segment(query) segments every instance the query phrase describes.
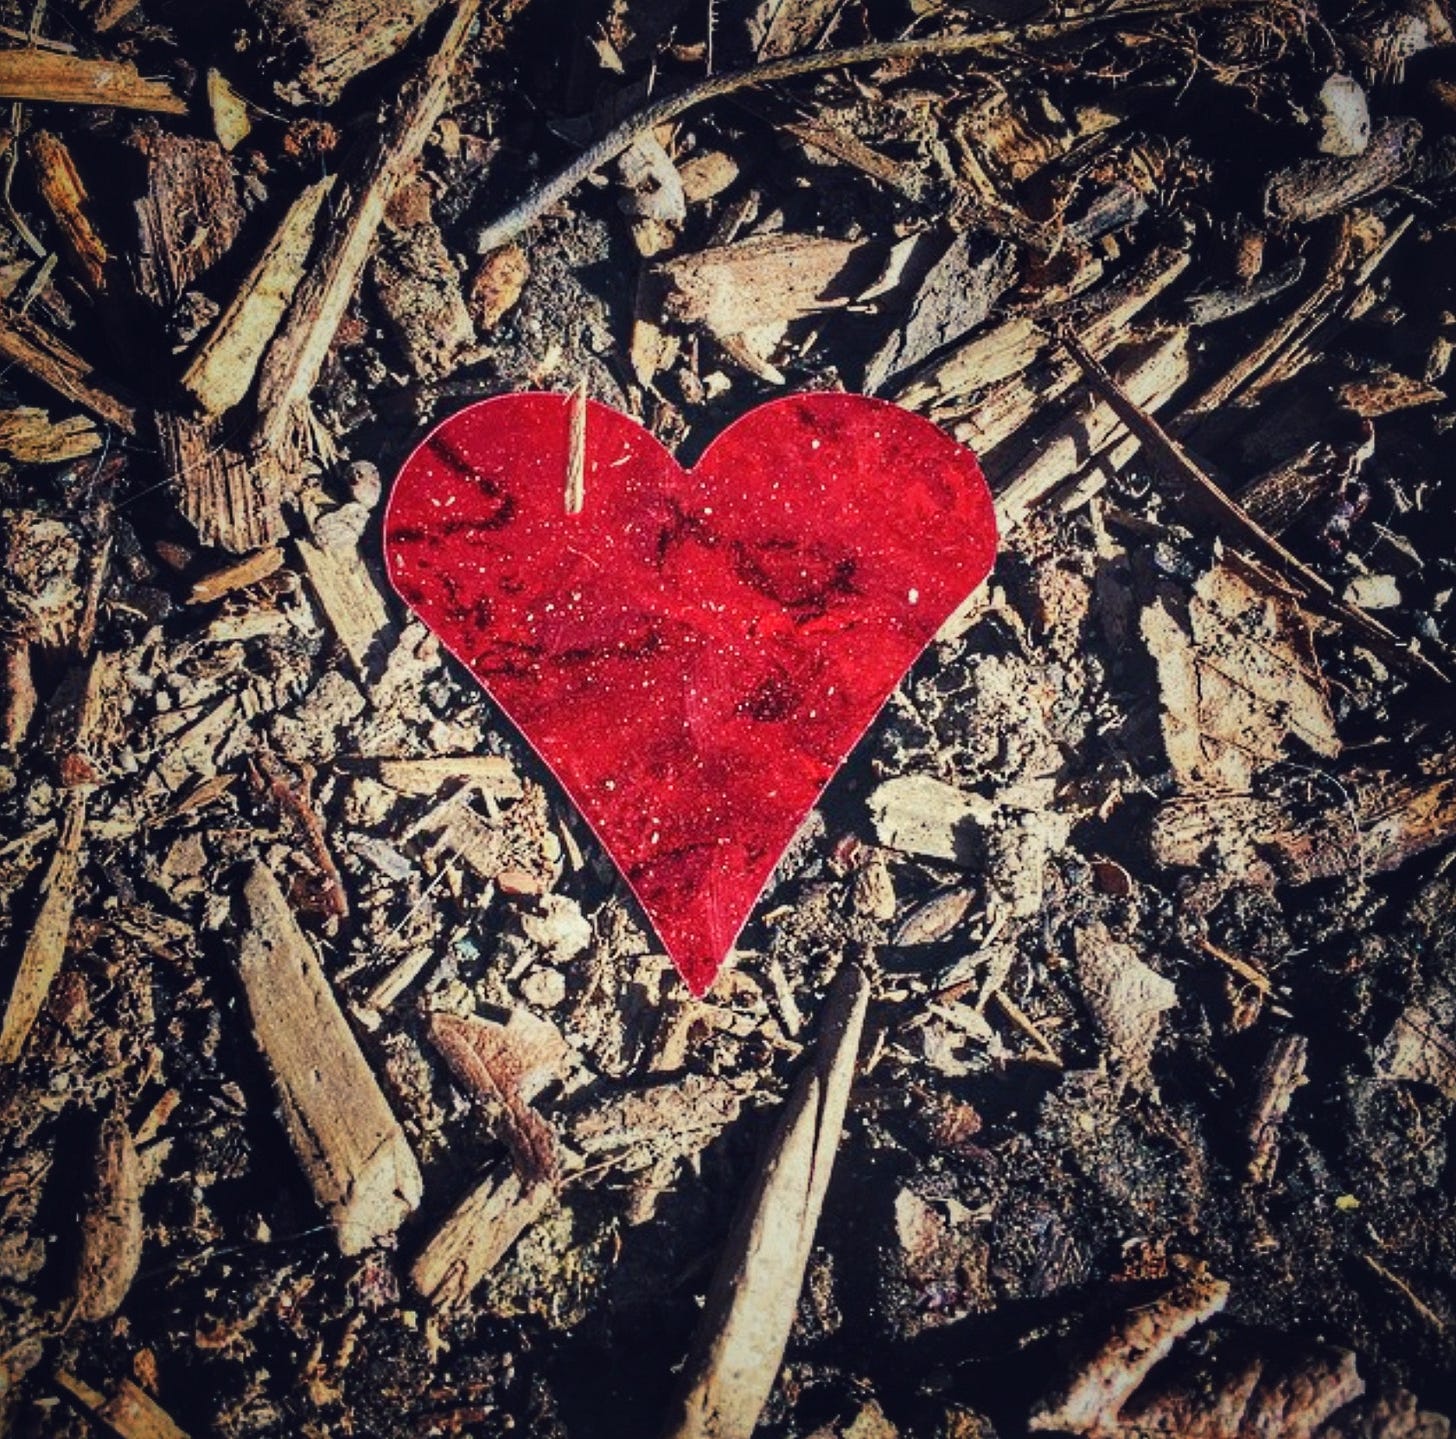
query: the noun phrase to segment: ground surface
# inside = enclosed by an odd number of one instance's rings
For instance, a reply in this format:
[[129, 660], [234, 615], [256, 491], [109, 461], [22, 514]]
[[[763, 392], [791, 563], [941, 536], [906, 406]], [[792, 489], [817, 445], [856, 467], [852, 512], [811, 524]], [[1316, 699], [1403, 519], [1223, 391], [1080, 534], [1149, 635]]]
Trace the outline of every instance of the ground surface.
[[[0, 1131], [0, 1426], [22, 1434], [165, 1433], [158, 1409], [189, 1435], [639, 1435], [657, 1430], [726, 1232], [840, 966], [859, 962], [874, 984], [859, 1073], [765, 1436], [1216, 1433], [1441, 1436], [1456, 1405], [1452, 1112], [1456, 1099], [1456, 797], [1452, 350], [1456, 343], [1456, 50], [1444, 5], [1246, 3], [1044, 12], [1006, 4], [496, 4], [443, 71], [420, 135], [405, 124], [455, 7], [125, 4], [8, 6], [4, 44], [132, 63], [182, 101], [149, 116], [22, 89], [7, 129], [1, 245], [0, 514], [5, 691], [0, 904], [8, 1001]], [[926, 652], [810, 818], [713, 991], [692, 1001], [551, 778], [382, 582], [380, 492], [427, 425], [477, 396], [582, 382], [691, 459], [733, 416], [788, 387], [839, 387], [897, 398], [980, 451], [1003, 517], [1003, 554], [977, 606]], [[734, 93], [660, 127], [506, 247], [476, 254], [479, 228], [652, 93], [772, 55], [1008, 25], [986, 51], [875, 62]], [[334, 175], [317, 227], [305, 215], [282, 302], [202, 381], [191, 367], [299, 195]], [[452, 1288], [421, 1269], [454, 1208], [476, 1193], [501, 1243]], [[1141, 414], [1141, 449], [1054, 334], [1077, 336]], [[276, 405], [279, 310], [327, 353]], [[358, 1060], [315, 1066], [308, 1034], [354, 1035]], [[279, 1108], [291, 1084], [321, 1096], [302, 1122]], [[359, 283], [328, 237], [360, 238]], [[1153, 414], [1184, 448], [1160, 452]]]

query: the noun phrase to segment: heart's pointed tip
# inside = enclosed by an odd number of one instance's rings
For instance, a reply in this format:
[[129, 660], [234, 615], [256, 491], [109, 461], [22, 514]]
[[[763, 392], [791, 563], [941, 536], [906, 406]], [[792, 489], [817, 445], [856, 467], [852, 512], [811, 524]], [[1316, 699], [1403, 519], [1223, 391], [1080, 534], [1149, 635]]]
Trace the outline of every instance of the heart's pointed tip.
[[681, 956], [669, 950], [669, 957], [694, 999], [702, 999], [711, 988], [724, 963], [723, 958], [712, 959], [701, 956]]

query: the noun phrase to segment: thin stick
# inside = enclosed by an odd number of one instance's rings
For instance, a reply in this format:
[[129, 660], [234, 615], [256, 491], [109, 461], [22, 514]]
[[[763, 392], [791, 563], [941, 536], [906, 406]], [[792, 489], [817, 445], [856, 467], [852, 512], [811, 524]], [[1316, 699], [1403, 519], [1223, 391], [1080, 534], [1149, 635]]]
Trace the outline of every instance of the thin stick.
[[1423, 656], [1406, 648], [1394, 632], [1359, 608], [1342, 600], [1325, 580], [1266, 531], [1235, 502], [1224, 494], [1160, 424], [1128, 396], [1103, 366], [1066, 330], [1058, 329], [1055, 336], [1082, 369], [1089, 382], [1141, 444], [1150, 459], [1181, 491], [1184, 499], [1200, 508], [1228, 538], [1276, 567], [1302, 590], [1313, 606], [1328, 617], [1357, 630], [1378, 653], [1408, 667], [1419, 668], [1446, 683], [1452, 682], [1444, 672]]
[[568, 462], [565, 495], [565, 509], [567, 514], [580, 514], [583, 508], [584, 498], [587, 403], [586, 379], [584, 374], [570, 398]]
[[873, 43], [826, 51], [797, 54], [713, 76], [655, 101], [620, 123], [557, 174], [533, 188], [518, 204], [482, 229], [475, 243], [480, 254], [510, 243], [591, 174], [620, 155], [651, 130], [703, 104], [743, 88], [764, 85], [810, 73], [880, 62], [967, 53], [1014, 43], [1037, 43], [1056, 39], [1108, 23], [1220, 6], [1229, 0], [1209, 0], [1194, 7], [1176, 0], [1155, 0], [1065, 21], [957, 35], [944, 35]]

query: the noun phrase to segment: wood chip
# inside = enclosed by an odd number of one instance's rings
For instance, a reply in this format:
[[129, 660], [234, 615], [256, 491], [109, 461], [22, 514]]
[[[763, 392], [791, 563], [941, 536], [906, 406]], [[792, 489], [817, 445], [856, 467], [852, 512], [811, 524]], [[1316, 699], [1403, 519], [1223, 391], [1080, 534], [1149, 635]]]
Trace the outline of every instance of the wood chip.
[[295, 543], [311, 588], [355, 670], [362, 677], [368, 677], [372, 661], [381, 650], [392, 627], [388, 608], [378, 585], [357, 549], [326, 549], [300, 538]]
[[439, 46], [413, 81], [408, 83], [361, 169], [348, 185], [340, 216], [328, 231], [317, 259], [296, 291], [286, 319], [268, 349], [260, 368], [257, 398], [258, 422], [253, 441], [255, 451], [276, 453], [300, 446], [308, 401], [340, 323], [354, 296], [391, 197], [413, 168], [448, 99], [450, 83], [480, 8], [481, 0], [456, 0], [447, 30]]
[[521, 1234], [540, 1217], [556, 1192], [553, 1183], [525, 1184], [514, 1167], [501, 1171], [493, 1171], [454, 1208], [432, 1236], [411, 1267], [411, 1279], [416, 1289], [433, 1306], [446, 1310], [466, 1305], [475, 1289], [504, 1258]]
[[93, 453], [101, 447], [101, 437], [90, 420], [81, 415], [53, 422], [44, 410], [31, 406], [0, 411], [0, 452], [19, 462], [31, 464], [60, 464]]
[[130, 62], [84, 59], [76, 55], [31, 48], [0, 50], [0, 98], [34, 102], [46, 102], [117, 108], [181, 115], [187, 113], [187, 105], [165, 82], [143, 78]]
[[1296, 1090], [1305, 1083], [1308, 1041], [1298, 1033], [1279, 1036], [1271, 1048], [1259, 1072], [1256, 1095], [1248, 1131], [1250, 1156], [1246, 1173], [1251, 1184], [1265, 1185], [1273, 1176], [1278, 1161], [1280, 1130]]
[[52, 389], [128, 435], [137, 434], [136, 416], [132, 405], [110, 386], [96, 378], [89, 363], [25, 315], [0, 313], [0, 358], [25, 370]]
[[180, 382], [206, 412], [216, 415], [242, 402], [251, 387], [258, 366], [304, 274], [322, 204], [334, 187], [335, 176], [326, 176], [306, 187], [289, 209], [251, 271], [188, 364]]
[[995, 804], [979, 795], [960, 790], [930, 775], [905, 775], [881, 783], [869, 798], [869, 809], [879, 842], [891, 850], [963, 864], [970, 856], [969, 842], [976, 829], [992, 823], [995, 815]]
[[553, 1024], [518, 1008], [504, 1025], [476, 1016], [461, 1016], [437, 1012], [431, 1016], [429, 1034], [459, 1082], [488, 1107], [500, 1138], [510, 1149], [516, 1170], [527, 1187], [556, 1182], [559, 1165], [555, 1132], [528, 1101], [545, 1085], [564, 1076], [574, 1053]]
[[846, 303], [858, 289], [856, 273], [875, 246], [808, 235], [780, 234], [757, 237], [677, 257], [659, 266], [656, 273], [666, 287], [664, 310], [669, 318], [685, 324], [701, 324], [717, 338], [729, 337], [767, 326], [780, 326], [825, 308]]
[[902, 373], [918, 366], [980, 325], [1016, 277], [1016, 255], [1013, 246], [972, 231], [956, 236], [920, 281], [904, 321], [870, 361], [863, 384], [867, 393], [877, 394]]
[[99, 295], [105, 290], [110, 257], [88, 214], [89, 198], [69, 150], [59, 137], [49, 131], [37, 131], [29, 136], [27, 144], [40, 194], [55, 220], [64, 251], [82, 282], [92, 294]]
[[413, 760], [379, 760], [375, 771], [380, 782], [403, 794], [425, 797], [437, 794], [444, 785], [456, 781], [463, 781], [473, 788], [479, 788], [496, 799], [516, 799], [524, 792], [522, 782], [512, 763], [498, 756], [462, 755]]
[[82, 1211], [79, 1252], [73, 1291], [76, 1318], [94, 1322], [109, 1317], [121, 1307], [140, 1265], [143, 1238], [142, 1177], [133, 1140], [123, 1115], [117, 1112], [105, 1119], [98, 1134], [90, 1189]]
[[56, 1383], [122, 1439], [188, 1439], [187, 1435], [147, 1393], [128, 1379], [121, 1379], [109, 1397], [85, 1384], [66, 1371], [61, 1370], [56, 1373]]
[[341, 1252], [352, 1255], [390, 1236], [419, 1203], [423, 1188], [416, 1160], [342, 1012], [308, 939], [302, 932], [272, 872], [262, 864], [255, 866], [244, 888], [250, 922], [241, 947], [239, 965], [257, 1040], [277, 1086], [285, 1129], [318, 1200], [333, 1223]]
[[769, 1396], [782, 1361], [839, 1140], [869, 995], [868, 982], [857, 968], [847, 965], [836, 979], [825, 1007], [812, 1067], [800, 1076], [761, 1164], [756, 1184], [741, 1209], [716, 1273], [685, 1369], [681, 1392], [665, 1430], [668, 1439], [748, 1439]]
[[1422, 136], [1421, 125], [1412, 119], [1391, 119], [1381, 123], [1361, 153], [1349, 157], [1306, 160], [1271, 177], [1265, 189], [1264, 204], [1268, 217], [1296, 223], [1307, 223], [1333, 213], [1374, 194], [1399, 180], [1414, 162]]
[[[1032, 452], [1006, 475], [996, 494], [997, 515], [1003, 535], [1016, 528], [1050, 495], [1073, 478], [1094, 458], [1121, 437], [1121, 421], [1112, 405], [1102, 400], [1077, 410], [1040, 434]], [[1189, 344], [1187, 333], [1175, 333], [1128, 348], [1117, 368], [1118, 383], [1139, 406], [1151, 410], [1160, 410], [1186, 381], [1190, 372]]]
[[12, 1064], [19, 1058], [64, 960], [79, 881], [79, 856], [86, 825], [86, 799], [84, 793], [73, 791], [68, 798], [55, 850], [42, 883], [40, 908], [22, 953], [0, 1029], [0, 1065]]

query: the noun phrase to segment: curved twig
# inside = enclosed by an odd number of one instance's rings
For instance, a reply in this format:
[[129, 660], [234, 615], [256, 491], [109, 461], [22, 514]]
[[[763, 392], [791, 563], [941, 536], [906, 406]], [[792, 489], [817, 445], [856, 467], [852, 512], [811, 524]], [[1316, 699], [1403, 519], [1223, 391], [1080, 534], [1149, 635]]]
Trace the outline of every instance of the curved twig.
[[740, 89], [767, 84], [806, 74], [891, 60], [955, 54], [991, 49], [1013, 42], [1040, 43], [1109, 23], [1228, 3], [1224, 0], [1190, 7], [1185, 0], [1151, 0], [1064, 21], [954, 35], [944, 35], [879, 42], [845, 48], [796, 54], [713, 76], [653, 102], [614, 127], [558, 173], [532, 188], [518, 204], [480, 230], [475, 246], [481, 254], [511, 242], [591, 174], [620, 155], [651, 129], [703, 104]]

